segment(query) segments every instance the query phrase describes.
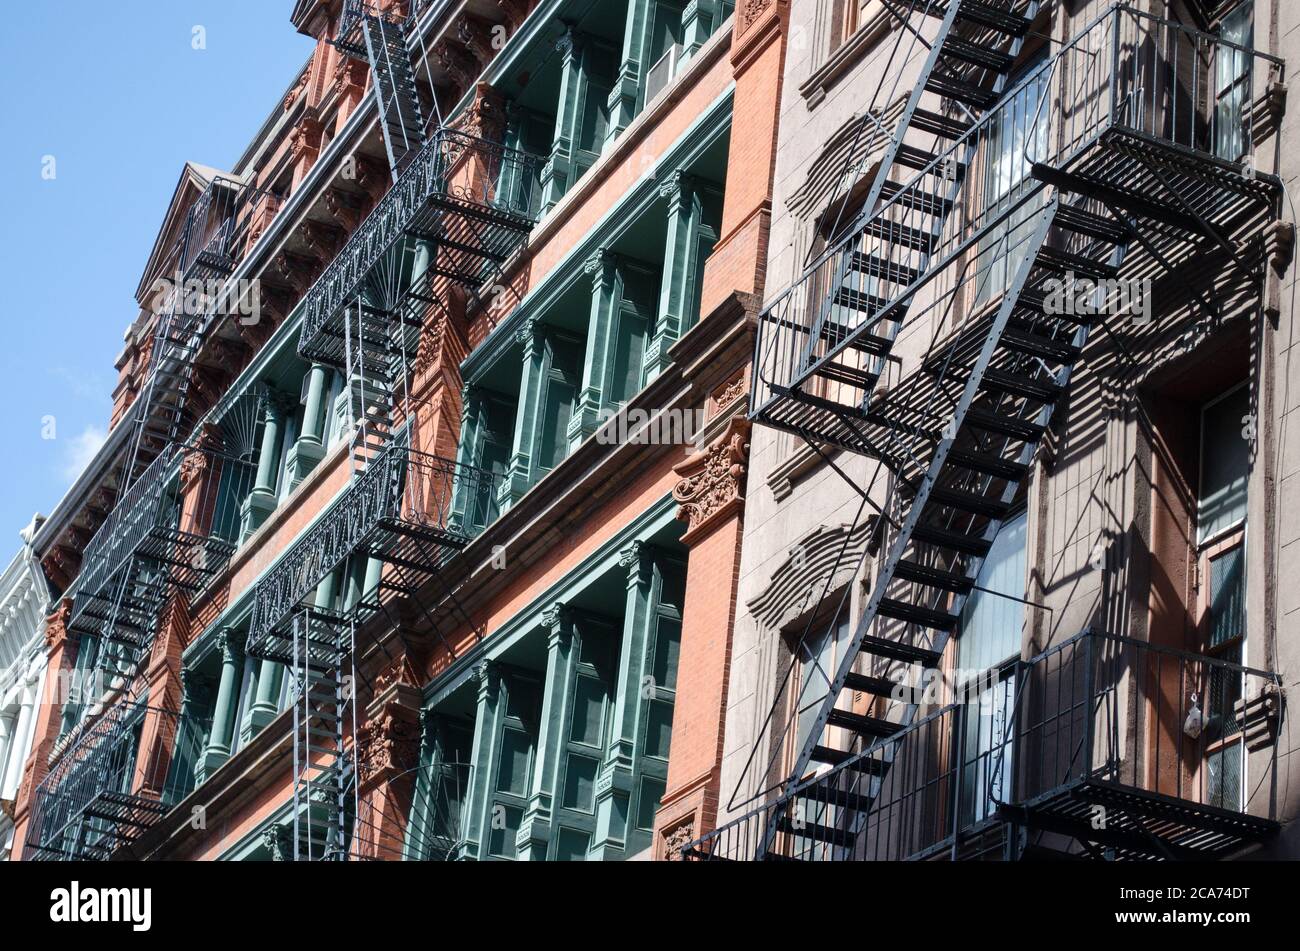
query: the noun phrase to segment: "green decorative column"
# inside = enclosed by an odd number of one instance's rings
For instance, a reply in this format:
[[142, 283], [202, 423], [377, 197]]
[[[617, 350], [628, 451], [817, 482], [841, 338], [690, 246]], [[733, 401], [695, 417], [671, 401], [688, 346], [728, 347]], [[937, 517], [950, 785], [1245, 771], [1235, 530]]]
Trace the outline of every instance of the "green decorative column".
[[690, 0], [683, 12], [682, 23], [683, 47], [681, 55], [682, 66], [693, 57], [716, 30], [722, 18], [721, 0]]
[[549, 157], [541, 172], [542, 200], [542, 214], [549, 212], [565, 194], [575, 178], [574, 153], [579, 129], [581, 96], [585, 81], [582, 62], [582, 53], [585, 37], [571, 29], [557, 42], [561, 52], [561, 78], [554, 134]]
[[281, 442], [281, 431], [284, 420], [284, 400], [273, 394], [267, 401], [262, 439], [255, 479], [254, 487], [242, 506], [242, 527], [244, 539], [249, 537], [262, 525], [277, 506], [276, 486]]
[[477, 859], [485, 856], [492, 820], [490, 805], [492, 785], [492, 765], [495, 760], [494, 751], [497, 728], [497, 710], [502, 673], [494, 662], [486, 661], [475, 667], [474, 675], [477, 686], [477, 709], [472, 747], [471, 789], [466, 813], [467, 817], [462, 858]]
[[[186, 731], [187, 743], [178, 743], [176, 756], [185, 756], [189, 761], [182, 766], [200, 783], [205, 775], [202, 752], [211, 736], [210, 725], [206, 738], [202, 733], [213, 704], [214, 685], [210, 677], [191, 667], [182, 667], [180, 674], [182, 689], [181, 711], [183, 720], [182, 729]], [[176, 774], [180, 776], [180, 768], [174, 767]]]
[[516, 840], [520, 859], [538, 861], [546, 859], [551, 838], [553, 807], [558, 792], [556, 788], [565, 740], [566, 713], [570, 702], [573, 665], [574, 625], [572, 614], [564, 605], [558, 603], [542, 614], [542, 624], [547, 636], [547, 668], [543, 685], [542, 710], [538, 743], [538, 760], [535, 768], [533, 788]]
[[667, 200], [668, 223], [663, 272], [656, 325], [646, 358], [646, 382], [653, 380], [665, 370], [670, 362], [668, 351], [681, 335], [691, 315], [698, 268], [698, 237], [701, 215], [701, 208], [692, 177], [678, 171], [660, 187], [660, 194]]
[[522, 373], [514, 432], [514, 442], [506, 474], [496, 491], [499, 510], [505, 511], [522, 497], [531, 485], [538, 419], [543, 397], [543, 371], [544, 349], [543, 334], [537, 321], [530, 319], [525, 321], [515, 336], [522, 349]]
[[330, 370], [324, 364], [313, 364], [308, 373], [308, 385], [302, 432], [289, 452], [287, 466], [292, 489], [296, 488], [325, 456], [324, 435], [326, 422], [323, 404]]
[[204, 779], [228, 759], [232, 748], [244, 657], [244, 633], [228, 627], [218, 635], [216, 646], [221, 658], [221, 668], [211, 734], [203, 756], [201, 775]]
[[581, 390], [569, 423], [567, 434], [571, 451], [597, 430], [602, 421], [601, 412], [607, 401], [606, 389], [618, 309], [621, 297], [620, 257], [602, 248], [585, 263], [584, 271], [593, 281], [591, 311], [589, 319]]
[[653, 563], [649, 547], [638, 540], [621, 554], [619, 565], [627, 570], [627, 597], [610, 742], [597, 784], [596, 795], [596, 830], [590, 857], [597, 860], [613, 860], [625, 858], [629, 829], [629, 813], [637, 763], [638, 740], [644, 707], [642, 696], [648, 653], [647, 648], [652, 617]]
[[621, 59], [614, 85], [608, 100], [609, 121], [604, 148], [608, 149], [636, 117], [640, 110], [646, 74], [650, 69], [651, 36], [656, 0], [627, 0], [627, 10]]

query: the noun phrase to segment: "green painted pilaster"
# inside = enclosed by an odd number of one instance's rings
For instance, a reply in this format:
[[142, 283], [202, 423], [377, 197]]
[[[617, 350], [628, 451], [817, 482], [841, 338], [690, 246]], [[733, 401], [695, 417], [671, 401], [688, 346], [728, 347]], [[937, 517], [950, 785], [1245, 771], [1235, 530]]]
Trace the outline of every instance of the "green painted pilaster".
[[252, 535], [266, 520], [277, 506], [276, 488], [277, 470], [280, 454], [281, 432], [284, 419], [284, 399], [273, 395], [267, 402], [261, 445], [253, 490], [244, 502], [242, 510], [242, 532], [245, 539]]
[[497, 664], [486, 660], [475, 669], [474, 674], [477, 684], [477, 707], [472, 748], [472, 766], [471, 785], [462, 858], [476, 860], [484, 857], [492, 819], [490, 805], [491, 799], [492, 771], [495, 749], [494, 738], [497, 732], [497, 710], [500, 693], [501, 674]]
[[556, 604], [542, 615], [542, 622], [547, 638], [547, 667], [543, 688], [537, 763], [534, 773], [533, 788], [516, 841], [520, 859], [538, 861], [547, 859], [552, 831], [552, 816], [555, 799], [559, 793], [556, 787], [564, 748], [566, 715], [570, 702], [573, 668], [574, 624], [572, 615], [563, 604]]
[[682, 22], [683, 28], [683, 45], [681, 61], [683, 65], [696, 55], [720, 24], [724, 14], [722, 0], [690, 0], [683, 12]]
[[303, 430], [291, 449], [288, 458], [288, 471], [292, 489], [296, 488], [323, 459], [326, 451], [324, 444], [325, 418], [323, 411], [323, 402], [329, 374], [328, 368], [322, 364], [313, 364], [308, 373], [308, 389], [304, 413]]
[[498, 487], [497, 501], [500, 511], [506, 511], [521, 498], [531, 484], [539, 410], [542, 404], [544, 381], [543, 363], [545, 354], [543, 332], [536, 320], [526, 320], [517, 333], [517, 340], [522, 349], [522, 373], [514, 429], [514, 444], [504, 480]]
[[668, 350], [678, 340], [691, 316], [698, 271], [699, 232], [702, 220], [702, 207], [693, 177], [678, 171], [660, 188], [660, 193], [668, 202], [668, 223], [663, 272], [656, 325], [646, 356], [646, 383], [651, 382], [669, 366]]
[[590, 317], [588, 323], [581, 390], [568, 426], [568, 437], [571, 451], [596, 431], [602, 421], [600, 412], [607, 402], [606, 386], [612, 357], [611, 348], [621, 297], [620, 257], [602, 248], [585, 263], [584, 271], [593, 281]]
[[636, 117], [641, 109], [645, 76], [650, 67], [651, 43], [651, 28], [654, 20], [655, 0], [628, 0], [621, 59], [608, 102], [609, 121], [604, 147], [608, 149]]
[[627, 596], [610, 742], [597, 784], [596, 797], [596, 833], [590, 855], [594, 860], [618, 860], [626, 857], [629, 831], [629, 814], [637, 764], [638, 739], [644, 707], [642, 700], [643, 683], [647, 673], [647, 647], [652, 619], [653, 565], [650, 548], [638, 540], [622, 553], [619, 564], [627, 571]]
[[558, 42], [562, 53], [560, 86], [555, 128], [550, 154], [541, 172], [542, 198], [542, 214], [547, 213], [559, 202], [575, 179], [574, 153], [581, 113], [580, 108], [585, 81], [582, 59], [585, 37], [570, 29]]
[[216, 644], [221, 656], [221, 670], [210, 738], [203, 756], [202, 777], [206, 778], [229, 757], [233, 740], [244, 656], [244, 633], [228, 627], [219, 634]]

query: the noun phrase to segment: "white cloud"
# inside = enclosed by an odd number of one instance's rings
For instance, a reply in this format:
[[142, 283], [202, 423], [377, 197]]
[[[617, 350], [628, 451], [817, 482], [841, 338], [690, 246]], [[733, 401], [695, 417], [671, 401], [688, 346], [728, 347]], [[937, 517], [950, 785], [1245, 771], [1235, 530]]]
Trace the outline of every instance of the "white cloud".
[[88, 466], [104, 443], [107, 437], [107, 431], [93, 424], [87, 426], [80, 435], [74, 437], [67, 441], [64, 448], [64, 459], [62, 465], [62, 475], [69, 483], [74, 482]]

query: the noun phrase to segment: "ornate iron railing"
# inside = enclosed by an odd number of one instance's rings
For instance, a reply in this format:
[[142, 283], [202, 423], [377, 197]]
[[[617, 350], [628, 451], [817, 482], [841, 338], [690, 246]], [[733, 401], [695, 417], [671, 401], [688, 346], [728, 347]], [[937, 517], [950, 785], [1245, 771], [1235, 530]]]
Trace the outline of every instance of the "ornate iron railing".
[[196, 765], [211, 728], [210, 720], [126, 701], [114, 704], [86, 729], [34, 791], [23, 857], [28, 860], [106, 860], [145, 830], [194, 789]]
[[[532, 226], [532, 196], [527, 189], [498, 190], [498, 183], [504, 178], [533, 180], [536, 176], [513, 174], [520, 169], [530, 170], [540, 159], [448, 128], [439, 129], [405, 170], [307, 293], [299, 349], [305, 357], [337, 355], [344, 330], [334, 326], [346, 306], [354, 302], [366, 278], [404, 236], [410, 233], [436, 241], [441, 237], [448, 243], [438, 253], [468, 256], [484, 262], [504, 260], [524, 239]], [[448, 273], [470, 276], [478, 271], [453, 268]]]
[[437, 555], [418, 556], [444, 558], [447, 550], [462, 547], [475, 529], [465, 524], [460, 515], [464, 501], [494, 492], [495, 480], [491, 473], [411, 449], [402, 442], [395, 442], [374, 459], [338, 500], [331, 505], [313, 527], [290, 548], [267, 576], [258, 583], [248, 645], [249, 653], [267, 652], [283, 635], [282, 626], [328, 574], [359, 550], [380, 558], [404, 538], [415, 538]]

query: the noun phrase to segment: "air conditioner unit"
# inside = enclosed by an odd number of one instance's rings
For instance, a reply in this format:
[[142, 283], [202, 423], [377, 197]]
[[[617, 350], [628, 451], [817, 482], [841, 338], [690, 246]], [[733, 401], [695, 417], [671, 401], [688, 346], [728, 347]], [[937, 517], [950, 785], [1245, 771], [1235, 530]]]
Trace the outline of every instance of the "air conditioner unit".
[[645, 102], [649, 103], [658, 97], [670, 83], [674, 77], [681, 51], [680, 44], [673, 44], [651, 68], [647, 74]]

